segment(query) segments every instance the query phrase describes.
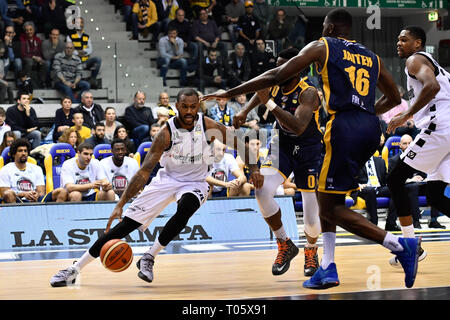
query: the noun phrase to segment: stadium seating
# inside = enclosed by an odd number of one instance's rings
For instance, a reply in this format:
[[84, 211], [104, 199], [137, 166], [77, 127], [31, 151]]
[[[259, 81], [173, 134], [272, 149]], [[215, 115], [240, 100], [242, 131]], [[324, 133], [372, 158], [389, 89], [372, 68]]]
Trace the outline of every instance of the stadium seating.
[[102, 159], [107, 157], [112, 156], [111, 145], [109, 144], [99, 144], [95, 146], [93, 152], [93, 157], [98, 160], [102, 160]]
[[142, 162], [145, 157], [145, 156], [149, 150], [152, 143], [150, 142], [144, 142], [140, 144], [134, 156], [134, 158], [138, 163], [139, 166], [141, 166]]
[[385, 146], [382, 151], [382, 154], [383, 160], [386, 156], [386, 159], [391, 157], [395, 155], [400, 152], [400, 141], [401, 137], [399, 136], [391, 136], [386, 140], [385, 145]]
[[[11, 161], [10, 155], [9, 153], [10, 147], [6, 147], [3, 151], [0, 157], [0, 169]], [[29, 162], [35, 164], [37, 164], [37, 162], [34, 158], [29, 156], [27, 160]]]
[[60, 178], [61, 168], [64, 161], [76, 156], [75, 155], [75, 151], [70, 144], [66, 143], [57, 143], [50, 148], [50, 154], [46, 156], [44, 160], [44, 164], [46, 172], [46, 193], [50, 192], [54, 189], [60, 187]]

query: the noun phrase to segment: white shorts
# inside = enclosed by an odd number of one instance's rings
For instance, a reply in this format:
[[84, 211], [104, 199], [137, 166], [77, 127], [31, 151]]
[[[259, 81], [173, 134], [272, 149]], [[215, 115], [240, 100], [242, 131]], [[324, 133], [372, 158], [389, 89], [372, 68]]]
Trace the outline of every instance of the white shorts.
[[153, 179], [151, 183], [145, 187], [141, 194], [132, 202], [126, 210], [123, 215], [128, 217], [142, 224], [138, 229], [143, 232], [160, 213], [172, 202], [178, 201], [185, 193], [192, 193], [197, 197], [201, 205], [205, 202], [208, 196], [209, 188], [209, 184], [206, 182], [182, 182], [172, 179], [165, 175], [162, 179], [158, 176]]
[[427, 173], [427, 180], [432, 181], [438, 180], [450, 183], [450, 126], [441, 130], [432, 131], [428, 129], [422, 129], [421, 131], [410, 145], [401, 156], [405, 163], [417, 170]]

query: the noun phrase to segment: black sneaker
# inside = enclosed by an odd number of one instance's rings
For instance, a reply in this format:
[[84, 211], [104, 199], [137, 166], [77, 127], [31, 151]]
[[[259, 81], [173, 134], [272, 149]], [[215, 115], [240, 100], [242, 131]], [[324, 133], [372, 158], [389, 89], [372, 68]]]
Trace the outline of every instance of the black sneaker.
[[318, 256], [317, 251], [318, 247], [316, 246], [314, 247], [305, 247], [304, 250], [305, 259], [304, 270], [304, 275], [309, 277], [313, 275], [317, 270], [319, 266]]
[[401, 231], [401, 229], [398, 225], [394, 225], [390, 226], [391, 225], [386, 225], [385, 227], [385, 231]]
[[290, 265], [290, 261], [298, 254], [299, 250], [297, 246], [288, 238], [286, 241], [282, 241], [279, 239], [277, 239], [278, 248], [278, 252], [277, 257], [272, 267], [272, 275], [279, 275], [283, 274], [288, 270]]
[[445, 229], [446, 227], [442, 225], [436, 220], [434, 221], [430, 221], [428, 225], [429, 228], [434, 228]]

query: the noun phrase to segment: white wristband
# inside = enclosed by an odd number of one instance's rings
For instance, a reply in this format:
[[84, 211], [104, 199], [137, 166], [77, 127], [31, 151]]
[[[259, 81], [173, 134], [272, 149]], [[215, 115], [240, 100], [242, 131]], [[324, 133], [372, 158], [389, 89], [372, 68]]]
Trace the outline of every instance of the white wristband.
[[265, 104], [267, 108], [271, 111], [275, 109], [277, 106], [277, 104], [271, 99], [270, 98], [266, 104]]

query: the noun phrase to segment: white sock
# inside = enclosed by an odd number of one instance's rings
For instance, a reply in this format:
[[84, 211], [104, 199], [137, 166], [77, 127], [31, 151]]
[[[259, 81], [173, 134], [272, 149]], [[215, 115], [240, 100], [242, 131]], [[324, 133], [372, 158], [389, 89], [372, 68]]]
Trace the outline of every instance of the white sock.
[[399, 251], [403, 251], [403, 247], [402, 246], [399, 242], [399, 237], [396, 236], [388, 232], [387, 233], [383, 241], [383, 246], [390, 250], [394, 252]]
[[332, 232], [324, 232], [323, 234], [322, 232], [323, 244], [323, 256], [321, 262], [321, 266], [323, 270], [327, 269], [330, 264], [335, 262], [334, 261], [335, 245], [336, 237], [336, 233]]
[[154, 258], [164, 247], [165, 249], [165, 247], [161, 245], [158, 239], [157, 238], [153, 245], [147, 252], [151, 254]]
[[82, 256], [74, 265], [80, 272], [84, 267], [88, 264], [96, 259], [91, 255], [90, 254], [88, 249]]
[[402, 233], [404, 238], [415, 238], [414, 227], [412, 223], [411, 225], [407, 226], [401, 226]]
[[283, 226], [280, 226], [282, 227], [275, 231], [273, 231], [275, 235], [276, 238], [282, 240], [282, 241], [286, 241], [288, 237]]

